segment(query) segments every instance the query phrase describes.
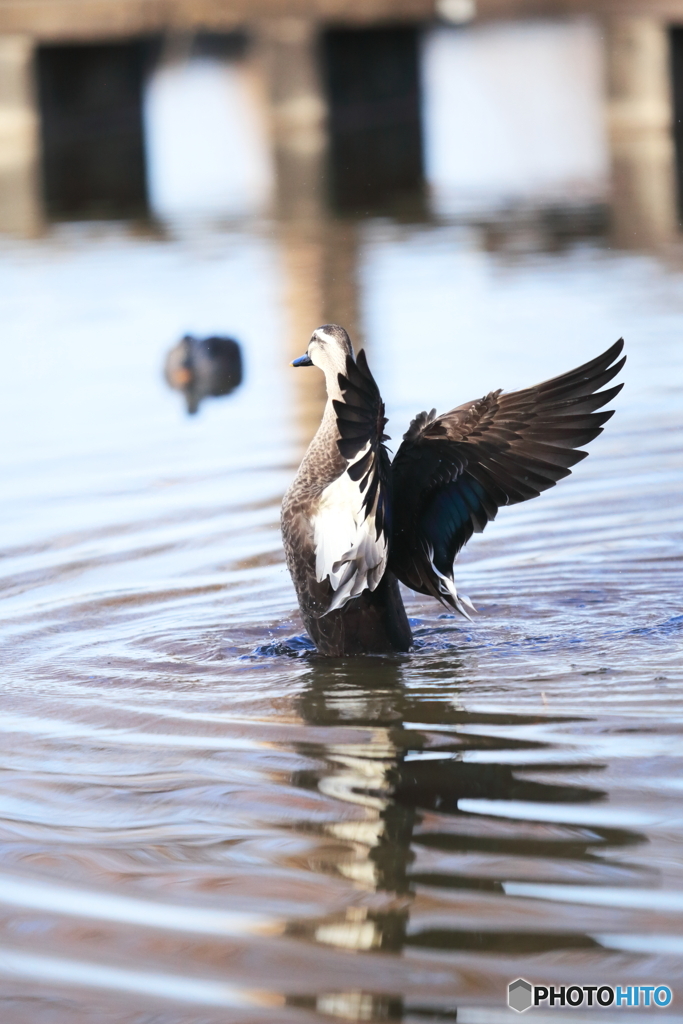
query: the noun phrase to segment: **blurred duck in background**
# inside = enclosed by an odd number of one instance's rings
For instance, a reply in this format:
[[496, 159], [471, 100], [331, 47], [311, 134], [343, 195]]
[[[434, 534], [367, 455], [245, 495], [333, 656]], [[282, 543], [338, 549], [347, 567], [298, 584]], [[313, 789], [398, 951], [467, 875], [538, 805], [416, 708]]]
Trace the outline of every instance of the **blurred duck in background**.
[[214, 336], [200, 340], [191, 335], [187, 335], [167, 353], [165, 365], [165, 377], [170, 387], [183, 392], [186, 400], [188, 414], [196, 414], [202, 401], [206, 396], [217, 397], [229, 394], [241, 384], [243, 375], [243, 366], [240, 346], [233, 338]]

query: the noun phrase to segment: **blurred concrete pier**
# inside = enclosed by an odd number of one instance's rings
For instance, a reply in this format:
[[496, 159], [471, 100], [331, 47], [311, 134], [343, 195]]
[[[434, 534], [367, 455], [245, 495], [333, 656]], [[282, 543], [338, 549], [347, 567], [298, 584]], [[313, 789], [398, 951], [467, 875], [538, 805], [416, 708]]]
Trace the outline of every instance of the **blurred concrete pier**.
[[326, 129], [326, 107], [316, 49], [318, 32], [317, 24], [312, 18], [284, 17], [264, 20], [256, 29], [267, 86], [270, 110], [271, 134], [277, 186], [276, 201], [277, 213], [286, 220], [315, 220], [324, 213], [323, 184], [327, 142]]
[[675, 114], [673, 109], [668, 26], [664, 21], [650, 16], [627, 15], [607, 18], [606, 25], [608, 119], [612, 160], [612, 196], [614, 236], [617, 244], [628, 248], [671, 241], [677, 229], [675, 154], [673, 132]]
[[42, 218], [42, 207], [38, 176], [39, 155], [38, 114], [33, 76], [33, 40], [29, 35], [5, 34], [0, 37], [0, 230], [22, 235], [34, 235], [39, 229]]
[[[84, 216], [131, 216], [145, 208], [142, 100], [145, 76], [176, 39], [243, 37], [249, 41], [247, 61], [266, 107], [274, 181], [272, 212], [290, 226], [286, 233], [295, 263], [327, 250], [328, 227], [316, 228], [332, 212], [353, 212], [354, 203], [365, 212], [417, 211], [425, 196], [420, 105], [419, 35], [441, 25], [470, 32], [490, 26], [589, 20], [602, 44], [604, 74], [602, 112], [611, 165], [610, 201], [614, 239], [621, 246], [642, 248], [671, 241], [679, 231], [683, 153], [683, 0], [377, 0], [128, 0], [0, 0], [0, 231], [30, 236], [52, 216], [79, 216], [78, 175], [84, 180], [82, 210]], [[79, 88], [89, 96], [87, 104], [74, 100], [76, 52], [99, 48], [97, 60], [79, 61]], [[115, 122], [117, 161], [106, 155], [102, 140]], [[360, 83], [355, 91], [339, 70], [356, 67]], [[60, 131], [69, 135], [71, 149], [60, 148]], [[128, 174], [128, 191], [113, 179]], [[106, 59], [108, 71], [98, 77], [97, 65]], [[72, 195], [64, 197], [64, 181], [70, 178]], [[366, 170], [358, 174], [365, 153], [369, 154]]]

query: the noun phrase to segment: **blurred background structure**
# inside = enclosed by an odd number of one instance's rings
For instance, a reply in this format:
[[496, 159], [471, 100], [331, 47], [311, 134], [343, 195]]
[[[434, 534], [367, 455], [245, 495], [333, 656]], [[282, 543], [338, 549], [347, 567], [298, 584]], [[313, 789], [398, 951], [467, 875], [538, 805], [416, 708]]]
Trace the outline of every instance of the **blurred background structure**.
[[[641, 247], [668, 241], [677, 234], [683, 186], [683, 0], [250, 0], [125, 0], [0, 0], [0, 231], [33, 234], [52, 218], [222, 218], [276, 211], [282, 221], [302, 225], [335, 214], [389, 213], [406, 218], [523, 205], [611, 210], [611, 224], [619, 245]], [[320, 226], [315, 231], [299, 229], [291, 260], [316, 269], [310, 281], [330, 276], [319, 253], [327, 247]], [[336, 226], [334, 251], [353, 249], [352, 229]]]
[[[317, 323], [340, 322], [363, 344], [358, 279], [360, 220], [385, 215], [399, 222], [473, 221], [482, 226], [492, 249], [530, 229], [552, 247], [565, 238], [608, 232], [617, 247], [641, 250], [669, 245], [678, 235], [683, 198], [683, 0], [250, 0], [124, 0], [0, 0], [0, 234], [39, 235], [54, 220], [129, 220], [163, 229], [268, 218], [278, 237], [291, 357]], [[322, 392], [306, 381], [297, 400], [305, 436], [319, 413]]]

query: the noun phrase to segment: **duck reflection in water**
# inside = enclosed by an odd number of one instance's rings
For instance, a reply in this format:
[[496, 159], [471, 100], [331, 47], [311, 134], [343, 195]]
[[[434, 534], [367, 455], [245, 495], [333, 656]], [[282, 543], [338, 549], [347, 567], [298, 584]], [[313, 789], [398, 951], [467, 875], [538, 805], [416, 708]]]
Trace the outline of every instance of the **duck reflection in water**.
[[196, 414], [204, 397], [216, 397], [228, 395], [242, 383], [243, 365], [240, 347], [237, 341], [228, 337], [212, 336], [202, 340], [186, 334], [168, 353], [165, 364], [165, 377], [171, 388], [182, 391], [185, 397], [189, 414]]
[[[427, 695], [404, 685], [401, 660], [370, 658], [311, 664], [306, 687], [298, 699], [297, 710], [306, 723], [329, 730], [330, 740], [313, 750], [308, 743], [302, 753], [317, 760], [321, 766], [295, 774], [294, 783], [340, 802], [338, 819], [305, 827], [319, 834], [315, 869], [350, 881], [355, 891], [345, 912], [324, 919], [293, 923], [289, 932], [307, 940], [339, 948], [397, 953], [408, 946], [436, 953], [490, 953], [509, 958], [555, 950], [588, 950], [600, 945], [594, 937], [580, 931], [555, 929], [518, 930], [512, 912], [507, 927], [505, 902], [494, 917], [490, 912], [490, 897], [506, 901], [505, 883], [511, 879], [542, 877], [550, 871], [567, 870], [596, 875], [610, 868], [610, 851], [646, 841], [639, 833], [623, 829], [579, 826], [563, 821], [562, 806], [593, 803], [605, 797], [601, 789], [562, 781], [535, 781], [527, 776], [575, 771], [577, 766], [557, 764], [547, 743], [508, 738], [512, 728], [553, 721], [547, 717], [466, 711], [453, 698], [453, 675], [463, 675], [463, 666], [449, 659], [448, 666], [433, 665], [433, 674], [448, 673], [449, 687], [443, 697], [436, 682]], [[421, 920], [420, 900], [436, 905], [444, 891], [461, 890], [473, 900], [468, 919]], [[373, 1010], [362, 1019], [398, 1019], [415, 1010], [394, 994], [363, 993]], [[555, 807], [552, 825], [523, 816], [511, 806], [511, 802]], [[494, 815], [471, 808], [472, 800], [507, 802], [511, 810]], [[456, 1016], [449, 997], [438, 1003], [439, 1020]], [[581, 765], [581, 772], [601, 770], [601, 764]], [[480, 917], [477, 893], [488, 912]], [[487, 920], [486, 926], [472, 923], [472, 918]]]

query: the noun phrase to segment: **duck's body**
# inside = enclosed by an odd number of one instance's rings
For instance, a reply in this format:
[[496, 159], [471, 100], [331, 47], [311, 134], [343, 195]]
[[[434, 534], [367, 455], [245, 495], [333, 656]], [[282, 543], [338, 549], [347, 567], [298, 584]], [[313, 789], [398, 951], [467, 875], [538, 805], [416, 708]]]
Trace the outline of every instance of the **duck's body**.
[[384, 406], [362, 351], [356, 362], [347, 333], [337, 325], [326, 325], [313, 333], [307, 354], [294, 365], [318, 365], [325, 373], [328, 397], [323, 419], [282, 504], [282, 530], [287, 562], [295, 586], [304, 623], [320, 654], [335, 656], [409, 650], [413, 639], [396, 580], [468, 617], [470, 602], [457, 593], [453, 580], [453, 561], [474, 530], [480, 532], [501, 506], [532, 498], [570, 472], [570, 467], [587, 455], [574, 449], [597, 436], [612, 413], [596, 413], [623, 385], [595, 393], [621, 369], [621, 341], [591, 363], [532, 388], [504, 395], [498, 391], [439, 416], [422, 412], [412, 421], [392, 465], [384, 446]]
[[202, 340], [186, 334], [167, 354], [164, 372], [167, 382], [171, 387], [184, 393], [188, 412], [195, 415], [203, 398], [210, 396], [217, 397], [229, 394], [241, 384], [243, 373], [241, 351], [238, 342], [228, 337], [212, 336]]
[[[347, 474], [348, 462], [338, 449], [339, 432], [332, 399], [329, 396], [321, 425], [307, 451], [294, 481], [284, 497], [282, 508], [282, 528], [287, 564], [295, 586], [305, 626], [320, 653], [332, 656], [361, 653], [383, 653], [394, 650], [407, 651], [412, 644], [412, 636], [396, 579], [388, 569], [382, 573], [374, 590], [366, 586], [358, 596], [350, 598], [339, 608], [330, 608], [337, 595], [328, 574], [320, 578], [315, 564], [320, 558], [320, 521], [325, 517], [325, 508], [334, 517], [336, 504], [340, 505], [341, 532], [345, 526], [343, 522], [345, 498], [353, 500], [354, 486]], [[316, 546], [316, 525], [319, 539]]]

